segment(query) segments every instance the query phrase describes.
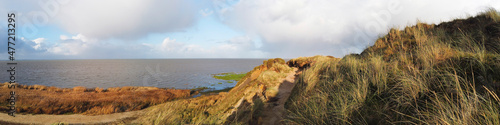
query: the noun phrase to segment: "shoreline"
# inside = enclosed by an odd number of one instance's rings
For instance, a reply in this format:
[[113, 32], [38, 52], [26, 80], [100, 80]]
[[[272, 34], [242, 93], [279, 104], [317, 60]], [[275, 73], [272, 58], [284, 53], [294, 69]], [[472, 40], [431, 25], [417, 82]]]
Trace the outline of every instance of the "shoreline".
[[[230, 123], [234, 122], [249, 123], [279, 123], [283, 119], [284, 105], [293, 88], [299, 68], [295, 67], [291, 67], [280, 58], [264, 61], [262, 65], [255, 67], [252, 71], [245, 73], [243, 78], [239, 80], [234, 87], [230, 87], [220, 90], [212, 90], [201, 92], [204, 90], [182, 90], [151, 87], [135, 87], [129, 86], [104, 89], [100, 88], [86, 88], [82, 86], [70, 88], [63, 88], [51, 87], [40, 85], [17, 85], [16, 91], [20, 93], [19, 110], [28, 113], [19, 113], [19, 118], [10, 118], [0, 120], [0, 123], [7, 123], [23, 124], [36, 123], [32, 121], [19, 121], [20, 118], [34, 120], [38, 123], [100, 124], [148, 123], [156, 123], [160, 122], [173, 123], [181, 122], [176, 120], [189, 120], [193, 117], [209, 120], [213, 120], [218, 119], [216, 123]], [[73, 112], [69, 113], [52, 111], [67, 111], [67, 105], [72, 105]], [[3, 98], [2, 92], [4, 87], [0, 85], [0, 99]], [[38, 108], [26, 108], [27, 104]], [[34, 99], [32, 100], [21, 100], [24, 98]], [[259, 112], [264, 109], [269, 111], [263, 111], [261, 115]], [[250, 114], [252, 117], [242, 117]], [[163, 116], [169, 116], [167, 120]], [[258, 112], [253, 110], [258, 108]], [[0, 117], [4, 117], [1, 112]], [[40, 107], [46, 107], [41, 110]], [[281, 115], [274, 116], [277, 113]], [[245, 119], [238, 119], [240, 117]]]
[[[109, 114], [123, 112], [141, 110], [154, 105], [178, 99], [189, 98], [196, 98], [202, 96], [216, 95], [221, 92], [227, 92], [235, 86], [220, 89], [209, 87], [201, 87], [190, 89], [163, 88], [143, 86], [132, 86], [114, 87], [106, 88], [77, 86], [72, 88], [68, 88], [40, 85], [26, 85], [15, 83], [18, 99], [21, 102], [17, 102], [16, 109], [16, 114], [46, 114], [63, 115], [72, 114], [95, 115]], [[213, 78], [225, 81], [224, 84], [229, 84], [239, 80], [243, 76], [247, 74], [244, 72], [239, 73], [230, 72], [226, 73], [211, 74]], [[133, 104], [122, 105], [108, 104], [120, 98], [123, 98], [123, 96], [127, 97], [123, 100], [128, 100], [132, 99]], [[7, 91], [7, 89], [9, 82], [0, 83], [0, 99], [7, 99], [3, 91]], [[0, 112], [5, 113], [7, 112], [7, 107], [5, 103], [0, 103]], [[83, 105], [75, 103], [93, 103], [89, 106], [70, 107], [76, 105]], [[32, 98], [41, 102], [25, 101], [29, 98]], [[60, 109], [69, 106], [71, 109], [66, 108], [61, 111]], [[77, 100], [69, 96], [77, 96]], [[122, 102], [125, 103], [131, 103], [131, 102]], [[42, 103], [49, 103], [47, 104], [40, 104]]]

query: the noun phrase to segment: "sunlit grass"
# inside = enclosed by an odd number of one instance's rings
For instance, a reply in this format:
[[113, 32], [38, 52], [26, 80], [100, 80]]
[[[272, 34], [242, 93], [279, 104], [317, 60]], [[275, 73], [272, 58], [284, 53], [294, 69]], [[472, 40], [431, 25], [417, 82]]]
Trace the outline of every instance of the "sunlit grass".
[[[87, 88], [83, 87], [65, 88], [50, 87], [39, 85], [18, 85], [15, 91], [19, 97], [16, 101], [16, 109], [18, 113], [29, 114], [74, 114], [97, 115], [108, 114], [122, 112], [140, 110], [155, 105], [176, 99], [183, 98], [191, 97], [191, 90], [183, 90], [165, 89], [153, 87], [133, 87], [129, 86], [104, 89], [96, 88]], [[8, 95], [0, 94], [0, 99], [4, 100], [8, 99]], [[12, 90], [1, 88], [0, 87], [0, 92], [7, 93]], [[7, 111], [7, 106], [1, 106], [0, 111]], [[6, 105], [7, 102], [0, 102], [0, 105]], [[0, 86], [5, 86], [8, 84], [0, 84]]]
[[497, 95], [500, 90], [500, 27], [498, 11], [490, 10], [477, 16], [436, 25], [431, 25], [420, 23], [412, 27], [407, 27], [403, 30], [392, 29], [387, 35], [377, 40], [373, 46], [369, 47], [360, 55], [354, 54], [346, 56], [339, 61], [324, 60], [304, 71], [300, 76], [290, 98], [285, 105], [288, 111], [286, 120], [288, 124], [422, 124], [484, 124], [493, 125], [500, 124], [500, 100]]

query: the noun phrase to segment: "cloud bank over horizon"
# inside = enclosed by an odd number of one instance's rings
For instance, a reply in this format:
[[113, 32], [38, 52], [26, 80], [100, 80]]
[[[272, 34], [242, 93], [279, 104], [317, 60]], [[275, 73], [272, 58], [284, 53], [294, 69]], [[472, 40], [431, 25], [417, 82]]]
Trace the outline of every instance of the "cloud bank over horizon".
[[[340, 57], [350, 53], [359, 53], [365, 48], [373, 44], [374, 40], [384, 34], [391, 28], [402, 28], [413, 25], [418, 21], [435, 24], [453, 19], [473, 16], [490, 8], [500, 10], [500, 2], [495, 0], [479, 0], [475, 1], [457, 0], [434, 1], [428, 0], [356, 0], [352, 1], [340, 0], [320, 0], [316, 1], [300, 0], [210, 0], [206, 1], [184, 0], [168, 0], [164, 1], [154, 0], [132, 1], [124, 0], [77, 0], [73, 1], [53, 0], [35, 1], [22, 0], [18, 1], [0, 1], [0, 13], [16, 12], [17, 50], [16, 55], [17, 59], [131, 59], [154, 58], [293, 58], [301, 56], [328, 55]], [[0, 39], [6, 39], [7, 16], [0, 17], [0, 35]], [[2, 61], [7, 59], [7, 47], [2, 45], [0, 49]]]

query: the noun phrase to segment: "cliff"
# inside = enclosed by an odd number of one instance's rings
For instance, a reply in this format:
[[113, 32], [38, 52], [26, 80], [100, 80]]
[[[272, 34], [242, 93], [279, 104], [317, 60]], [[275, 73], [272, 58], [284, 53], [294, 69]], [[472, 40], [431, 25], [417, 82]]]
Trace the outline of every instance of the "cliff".
[[[227, 92], [222, 92], [216, 95], [211, 95], [188, 99], [169, 102], [147, 109], [145, 116], [138, 119], [137, 122], [156, 123], [191, 124], [211, 124], [252, 123], [256, 124], [263, 121], [261, 116], [262, 110], [271, 106], [271, 102], [277, 101], [278, 90], [281, 84], [290, 73], [293, 75], [295, 70], [286, 65], [284, 60], [279, 58], [273, 59], [265, 60], [262, 65], [257, 66], [238, 82], [236, 86]], [[156, 117], [158, 116], [169, 116], [167, 117]]]

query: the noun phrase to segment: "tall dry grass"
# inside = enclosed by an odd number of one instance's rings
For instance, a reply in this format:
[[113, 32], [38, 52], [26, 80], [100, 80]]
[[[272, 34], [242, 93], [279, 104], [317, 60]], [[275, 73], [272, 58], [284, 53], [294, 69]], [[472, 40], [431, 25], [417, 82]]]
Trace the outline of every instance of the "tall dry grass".
[[[104, 89], [97, 88], [93, 89], [88, 89], [83, 87], [63, 88], [50, 87], [39, 85], [34, 85], [30, 86], [24, 85], [18, 85], [15, 91], [17, 96], [16, 99], [16, 103], [17, 113], [30, 114], [75, 114], [82, 113], [88, 115], [96, 115], [138, 110], [169, 101], [180, 98], [186, 98], [191, 96], [191, 90], [186, 90], [162, 89], [154, 87], [120, 87]], [[4, 83], [2, 88], [0, 88], [0, 100], [5, 100], [11, 95], [7, 95], [11, 90], [6, 87], [8, 83]], [[0, 111], [8, 112], [7, 102], [2, 101], [0, 104]]]
[[493, 9], [475, 16], [434, 25], [419, 23], [415, 26], [406, 28], [402, 30], [391, 29], [387, 35], [377, 40], [374, 45], [366, 49], [360, 55], [354, 54], [346, 56], [339, 61], [324, 60], [304, 71], [300, 76], [292, 95], [286, 104], [288, 112], [286, 122], [290, 124], [500, 124], [500, 100], [497, 95], [500, 91], [500, 32], [499, 13]]

